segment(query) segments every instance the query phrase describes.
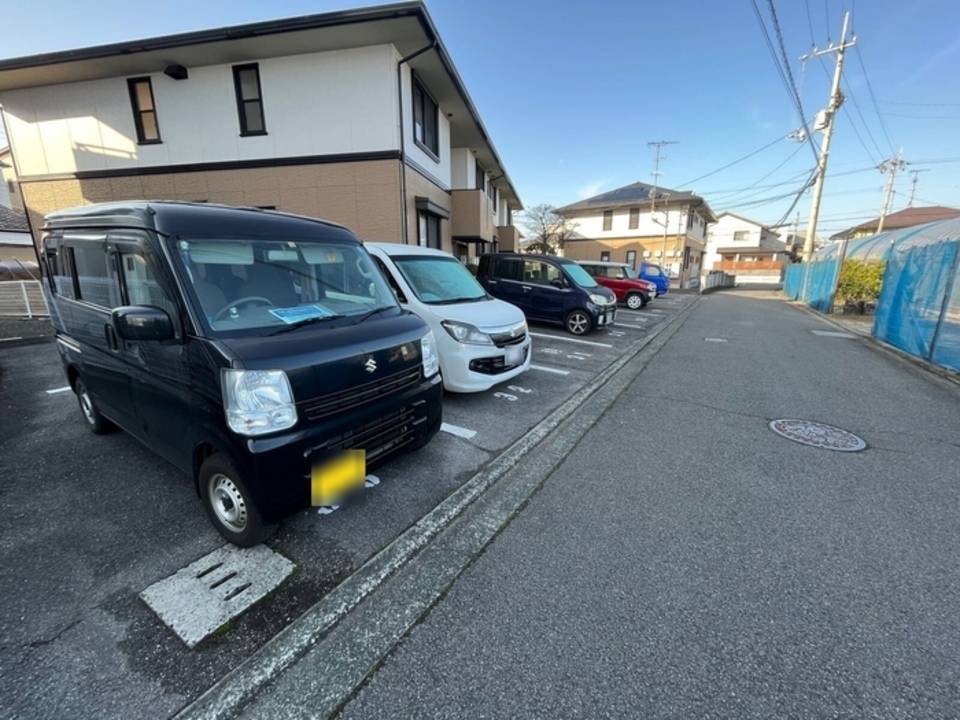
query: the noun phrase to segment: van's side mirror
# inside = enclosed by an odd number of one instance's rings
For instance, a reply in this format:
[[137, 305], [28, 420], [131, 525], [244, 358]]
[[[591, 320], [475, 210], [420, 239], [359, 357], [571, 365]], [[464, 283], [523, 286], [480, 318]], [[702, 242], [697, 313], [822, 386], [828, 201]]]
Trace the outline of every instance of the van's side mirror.
[[123, 306], [112, 311], [113, 323], [118, 335], [125, 340], [136, 341], [162, 341], [174, 339], [175, 335], [172, 320], [167, 312], [157, 307], [149, 306]]
[[561, 278], [555, 278], [549, 282], [550, 284], [557, 288], [561, 289], [565, 287], [565, 281]]

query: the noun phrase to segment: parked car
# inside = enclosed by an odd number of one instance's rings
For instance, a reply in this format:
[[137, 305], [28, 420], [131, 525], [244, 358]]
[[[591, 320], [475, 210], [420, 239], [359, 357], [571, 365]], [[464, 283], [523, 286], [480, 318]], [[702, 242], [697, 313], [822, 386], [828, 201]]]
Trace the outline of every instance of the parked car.
[[43, 241], [44, 283], [63, 366], [86, 423], [95, 434], [118, 425], [191, 476], [213, 525], [229, 542], [246, 547], [261, 541], [284, 515], [361, 484], [367, 469], [396, 452], [423, 446], [440, 429], [442, 393], [435, 337], [421, 318], [401, 308], [372, 258], [350, 231], [332, 223], [259, 210], [170, 202], [132, 202], [96, 205], [54, 213], [47, 218]]
[[420, 316], [430, 327], [436, 339], [444, 388], [450, 391], [466, 393], [484, 391], [499, 383], [510, 380], [530, 368], [531, 350], [525, 317], [520, 309], [487, 293], [467, 268], [451, 254], [434, 249], [412, 245], [383, 243], [364, 244], [379, 265], [402, 306]]
[[595, 328], [610, 325], [616, 320], [616, 298], [611, 291], [601, 286], [579, 264], [564, 258], [546, 255], [521, 255], [514, 252], [481, 255], [477, 275], [481, 284], [491, 295], [519, 307], [528, 319], [561, 324], [574, 335], [583, 335]]
[[642, 261], [638, 270], [634, 271], [637, 277], [655, 283], [657, 290], [657, 296], [668, 294], [670, 287], [670, 281], [669, 277], [662, 269], [659, 265]]
[[650, 300], [656, 297], [656, 285], [649, 281], [638, 278], [629, 265], [622, 263], [599, 261], [579, 261], [580, 265], [601, 285], [611, 290], [615, 295], [618, 302], [625, 305], [632, 310], [636, 310], [646, 306]]

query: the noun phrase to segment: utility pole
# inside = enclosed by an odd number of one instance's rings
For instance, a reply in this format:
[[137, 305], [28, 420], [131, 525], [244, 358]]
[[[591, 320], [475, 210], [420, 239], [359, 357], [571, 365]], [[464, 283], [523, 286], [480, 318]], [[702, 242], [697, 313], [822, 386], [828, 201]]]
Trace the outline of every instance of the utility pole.
[[671, 141], [662, 140], [658, 141], [652, 141], [647, 143], [648, 147], [656, 147], [654, 169], [651, 174], [653, 178], [653, 185], [650, 193], [651, 203], [651, 217], [655, 223], [661, 224], [664, 228], [663, 245], [661, 260], [661, 264], [665, 266], [666, 254], [667, 231], [669, 219], [669, 206], [668, 208], [669, 194], [667, 197], [667, 204], [664, 210], [664, 219], [662, 223], [655, 218], [654, 214], [656, 210], [656, 199], [658, 190], [659, 178], [662, 174], [659, 169], [661, 161], [667, 159], [665, 155], [662, 155], [662, 148], [667, 145], [677, 144], [678, 141]]
[[907, 165], [902, 159], [902, 148], [894, 157], [883, 161], [879, 166], [879, 170], [883, 173], [889, 175], [884, 191], [884, 196], [877, 227], [876, 234], [883, 232], [886, 216], [889, 212], [892, 198], [894, 183], [898, 170], [903, 168]]
[[825, 113], [822, 144], [818, 162], [817, 173], [803, 253], [803, 261], [808, 264], [812, 257], [827, 165], [836, 114], [843, 102], [841, 87], [842, 69], [846, 49], [856, 44], [856, 37], [852, 37], [850, 41], [846, 41], [849, 22], [850, 12], [845, 12], [840, 40], [838, 44], [831, 44], [823, 50], [814, 49], [808, 54], [802, 57], [802, 60], [836, 52], [835, 66], [830, 96]]
[[918, 182], [918, 175], [922, 172], [926, 172], [930, 169], [915, 169], [910, 171], [912, 175], [911, 188], [908, 202], [907, 203], [907, 207], [912, 207]]

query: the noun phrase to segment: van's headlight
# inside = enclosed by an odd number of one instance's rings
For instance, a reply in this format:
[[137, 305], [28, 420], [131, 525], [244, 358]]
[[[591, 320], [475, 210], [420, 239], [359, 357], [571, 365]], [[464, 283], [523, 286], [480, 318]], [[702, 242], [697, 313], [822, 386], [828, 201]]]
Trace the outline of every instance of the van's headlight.
[[488, 334], [482, 332], [474, 326], [470, 324], [449, 320], [445, 320], [440, 323], [450, 336], [457, 341], [465, 344], [492, 345], [494, 344], [491, 338]]
[[225, 413], [228, 425], [235, 433], [248, 436], [260, 435], [290, 428], [297, 423], [297, 413], [289, 381], [285, 372], [280, 370], [243, 370], [223, 369], [221, 376]]
[[608, 298], [602, 295], [596, 294], [590, 294], [590, 299], [595, 305], [602, 306], [609, 304]]
[[429, 378], [435, 375], [439, 370], [439, 360], [437, 352], [435, 338], [431, 330], [420, 339], [423, 374], [425, 378]]

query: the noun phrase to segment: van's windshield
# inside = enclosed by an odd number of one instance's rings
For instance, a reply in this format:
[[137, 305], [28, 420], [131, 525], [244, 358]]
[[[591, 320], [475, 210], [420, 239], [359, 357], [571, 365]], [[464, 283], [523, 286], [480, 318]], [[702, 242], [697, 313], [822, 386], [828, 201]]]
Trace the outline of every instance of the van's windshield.
[[563, 260], [559, 262], [574, 282], [581, 287], [587, 289], [598, 287], [598, 284], [594, 278], [579, 264], [568, 260]]
[[264, 335], [285, 328], [352, 317], [356, 319], [378, 310], [397, 306], [394, 296], [368, 254], [362, 247], [346, 243], [315, 241], [239, 238], [196, 239], [178, 239], [176, 249], [197, 300], [211, 330], [218, 332], [262, 330]]
[[403, 275], [408, 284], [424, 304], [450, 304], [481, 301], [489, 297], [468, 269], [459, 261], [454, 258], [423, 255], [410, 255], [406, 256], [395, 256], [391, 258]]

